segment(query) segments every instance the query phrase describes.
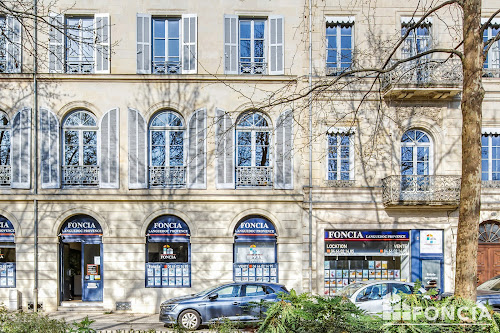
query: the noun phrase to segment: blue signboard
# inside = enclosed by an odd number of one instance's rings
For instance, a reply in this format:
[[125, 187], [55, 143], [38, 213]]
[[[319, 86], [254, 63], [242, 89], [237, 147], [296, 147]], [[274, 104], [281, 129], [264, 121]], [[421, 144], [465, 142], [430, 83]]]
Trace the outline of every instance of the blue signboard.
[[327, 230], [325, 233], [325, 256], [351, 256], [355, 255], [360, 256], [400, 256], [409, 254], [409, 231], [368, 231], [346, 230]]
[[91, 217], [87, 216], [76, 216], [75, 218], [71, 218], [63, 224], [60, 235], [63, 242], [76, 242], [91, 243], [95, 244], [102, 243], [102, 229], [100, 225], [96, 220]]
[[242, 221], [236, 226], [235, 233], [235, 242], [248, 242], [271, 241], [276, 242], [276, 231], [274, 225], [269, 221], [263, 218], [259, 217], [252, 217]]
[[9, 220], [2, 216], [0, 216], [0, 242], [13, 243], [14, 243], [15, 239], [14, 240], [15, 234], [15, 230], [12, 224]]
[[369, 231], [347, 230], [326, 230], [325, 233], [325, 241], [410, 241], [409, 231]]
[[147, 230], [147, 237], [148, 242], [152, 242], [156, 243], [163, 242], [189, 242], [190, 234], [189, 228], [185, 222], [179, 218], [175, 216], [171, 215], [165, 215], [157, 218], [151, 222]]

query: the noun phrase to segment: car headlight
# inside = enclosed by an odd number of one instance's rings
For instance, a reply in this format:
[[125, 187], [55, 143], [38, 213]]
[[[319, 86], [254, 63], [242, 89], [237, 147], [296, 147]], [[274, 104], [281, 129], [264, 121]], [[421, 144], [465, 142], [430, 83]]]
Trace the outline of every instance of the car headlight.
[[171, 311], [179, 304], [163, 304], [162, 302], [161, 306], [161, 310], [164, 311]]

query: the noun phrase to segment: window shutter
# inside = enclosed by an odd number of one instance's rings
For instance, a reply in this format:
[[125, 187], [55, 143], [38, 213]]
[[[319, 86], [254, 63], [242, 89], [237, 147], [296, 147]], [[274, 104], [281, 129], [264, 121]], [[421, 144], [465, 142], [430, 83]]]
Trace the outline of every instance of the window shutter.
[[292, 132], [293, 126], [293, 114], [291, 110], [287, 110], [281, 114], [278, 120], [276, 128], [276, 143], [275, 182], [275, 188], [284, 189], [293, 189], [293, 161], [292, 157], [293, 139]]
[[239, 58], [238, 51], [238, 15], [224, 15], [224, 70], [225, 74], [238, 74], [238, 62]]
[[276, 16], [273, 15], [269, 17], [270, 26], [269, 33], [269, 75], [280, 75], [284, 74], [284, 17], [280, 15]]
[[59, 122], [57, 116], [49, 110], [45, 108], [40, 108], [40, 136], [41, 140], [40, 144], [41, 156], [41, 184], [42, 188], [60, 188], [60, 166], [59, 143]]
[[183, 14], [182, 17], [182, 58], [182, 74], [197, 74], [197, 14]]
[[49, 22], [50, 26], [49, 31], [49, 72], [54, 73], [61, 73], [65, 72], [64, 67], [64, 16], [54, 13], [49, 13]]
[[235, 173], [234, 166], [234, 130], [231, 118], [229, 114], [223, 110], [216, 108], [216, 186], [220, 189], [235, 189], [234, 175]]
[[147, 14], [137, 14], [137, 34], [136, 38], [137, 54], [137, 74], [151, 74], [151, 15]]
[[129, 108], [128, 113], [128, 140], [129, 162], [129, 189], [138, 189], [147, 188], [148, 173], [147, 172], [147, 161], [146, 146], [147, 140], [146, 133], [147, 135], [146, 121], [138, 111], [133, 109]]
[[109, 14], [105, 13], [106, 14], [95, 14], [95, 42], [94, 49], [95, 69], [95, 73], [110, 73], [110, 18]]
[[21, 37], [22, 39], [21, 30], [21, 23], [15, 18], [11, 16], [6, 16], [7, 24], [7, 34], [6, 47], [7, 73], [21, 73], [22, 56]]
[[12, 175], [11, 188], [30, 189], [31, 164], [30, 157], [31, 149], [30, 145], [31, 139], [31, 108], [23, 108], [14, 116], [12, 124], [11, 156], [12, 170]]
[[188, 187], [193, 188], [206, 189], [206, 121], [207, 113], [205, 108], [195, 111], [189, 122], [188, 131], [189, 140], [188, 143], [189, 147], [188, 152], [188, 161], [187, 165], [188, 169]]
[[115, 108], [110, 110], [102, 117], [100, 127], [100, 182], [100, 188], [119, 188], [119, 108]]

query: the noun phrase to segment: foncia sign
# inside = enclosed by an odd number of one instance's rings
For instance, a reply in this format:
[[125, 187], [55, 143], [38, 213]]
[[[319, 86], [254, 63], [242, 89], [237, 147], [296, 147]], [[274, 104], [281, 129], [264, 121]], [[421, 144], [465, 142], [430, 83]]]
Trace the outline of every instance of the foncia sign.
[[409, 244], [409, 231], [368, 231], [346, 230], [327, 230], [325, 233], [325, 254], [334, 256], [341, 255], [380, 255], [384, 256], [408, 254]]

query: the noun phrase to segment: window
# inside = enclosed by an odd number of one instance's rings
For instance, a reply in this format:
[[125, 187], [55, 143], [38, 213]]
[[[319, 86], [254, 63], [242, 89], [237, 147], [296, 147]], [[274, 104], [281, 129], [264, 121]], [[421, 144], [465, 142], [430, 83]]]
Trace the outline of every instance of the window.
[[431, 162], [433, 146], [429, 137], [424, 131], [413, 129], [406, 132], [401, 139], [401, 173], [402, 177], [401, 186], [401, 191], [411, 192], [420, 191], [428, 191], [431, 184], [431, 179], [427, 176], [432, 173], [432, 166]]
[[369, 286], [365, 288], [357, 295], [356, 300], [360, 302], [374, 300], [379, 300], [381, 299], [388, 294], [388, 291], [387, 284], [375, 284]]
[[181, 72], [180, 57], [180, 18], [152, 18], [153, 25], [152, 29], [153, 33], [153, 57], [152, 72], [155, 74], [178, 74]]
[[490, 131], [493, 133], [489, 134], [483, 133], [481, 140], [482, 148], [482, 181], [500, 181], [500, 135], [496, 134], [496, 131]]
[[328, 141], [328, 181], [345, 180], [353, 180], [353, 134], [346, 131], [342, 131], [338, 133], [330, 133], [327, 135]]
[[21, 73], [21, 25], [19, 21], [13, 17], [9, 16], [0, 16], [0, 73]]
[[97, 137], [98, 129], [96, 119], [90, 112], [83, 110], [78, 110], [71, 113], [66, 119], [63, 124], [63, 185], [78, 186], [95, 186], [99, 184], [99, 171], [97, 149]]
[[182, 186], [186, 185], [186, 174], [184, 140], [185, 134], [185, 127], [183, 119], [176, 113], [167, 109], [155, 115], [150, 124], [150, 185], [154, 187], [157, 186]]
[[220, 289], [215, 293], [217, 293], [219, 298], [225, 298], [240, 297], [240, 293], [241, 287], [240, 285], [234, 285], [226, 287]]
[[162, 17], [153, 17], [149, 14], [137, 14], [137, 73], [142, 74], [197, 74], [197, 14], [185, 14], [175, 17], [166, 16]]
[[353, 17], [337, 18], [327, 17], [326, 28], [326, 71], [327, 75], [338, 75], [351, 68], [353, 59], [352, 60], [353, 52], [353, 35], [354, 19]]
[[6, 186], [10, 185], [11, 181], [11, 166], [10, 155], [11, 151], [10, 128], [10, 124], [6, 114], [0, 111], [0, 186]]
[[[483, 66], [484, 70], [484, 76], [491, 77], [499, 77], [500, 73], [500, 41], [495, 41], [491, 46], [488, 52]], [[485, 28], [483, 35], [483, 41], [486, 43], [500, 33], [500, 20], [493, 20], [487, 28]], [[485, 23], [483, 19], [483, 25]]]
[[259, 112], [251, 111], [244, 114], [238, 119], [236, 127], [236, 139], [237, 143], [236, 152], [236, 186], [268, 186], [272, 185], [272, 169], [270, 159], [271, 132], [272, 128], [269, 121], [266, 116]]
[[0, 288], [16, 288], [16, 253], [15, 234], [15, 230], [13, 224], [7, 219], [3, 216], [0, 216]]
[[99, 14], [83, 16], [65, 15], [67, 16], [50, 13], [50, 20], [51, 27], [49, 33], [49, 72], [81, 74], [100, 73], [110, 73], [110, 19], [109, 14]]
[[[431, 46], [431, 38], [430, 33], [431, 23], [430, 19], [426, 19], [418, 26], [411, 29], [403, 44], [402, 55], [403, 58], [407, 58], [411, 57], [428, 50]], [[411, 28], [419, 21], [419, 18], [413, 17], [402, 17], [402, 23], [401, 36], [404, 36], [408, 31]]]
[[224, 23], [225, 59], [225, 74], [252, 74], [257, 75], [270, 74], [275, 75], [284, 74], [284, 23], [283, 16], [270, 16], [269, 18], [239, 17], [235, 15], [225, 15]]

